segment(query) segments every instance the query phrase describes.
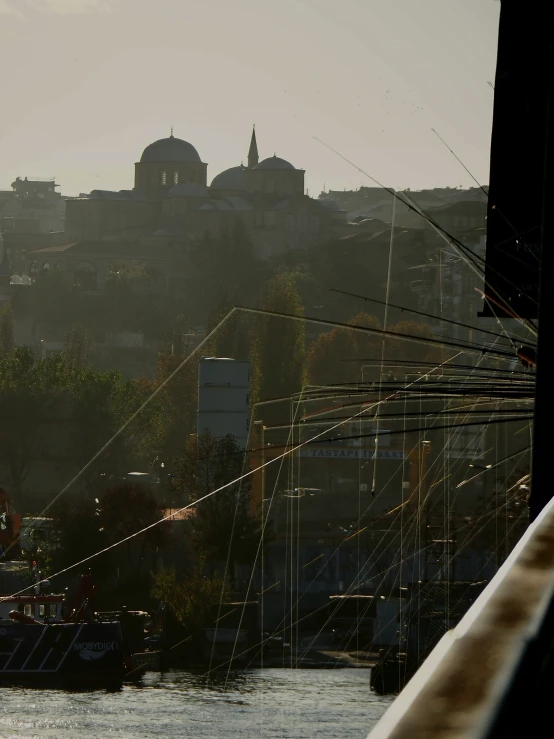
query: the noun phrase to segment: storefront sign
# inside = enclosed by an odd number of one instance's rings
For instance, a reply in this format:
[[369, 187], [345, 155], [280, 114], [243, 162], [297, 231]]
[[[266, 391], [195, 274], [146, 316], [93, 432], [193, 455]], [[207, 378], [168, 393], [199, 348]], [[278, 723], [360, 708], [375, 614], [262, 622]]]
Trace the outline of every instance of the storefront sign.
[[347, 448], [326, 447], [306, 445], [302, 447], [296, 452], [297, 456], [308, 458], [329, 459], [360, 459], [367, 460], [378, 459], [401, 460], [407, 456], [403, 450], [383, 449], [379, 449], [377, 452], [373, 449]]

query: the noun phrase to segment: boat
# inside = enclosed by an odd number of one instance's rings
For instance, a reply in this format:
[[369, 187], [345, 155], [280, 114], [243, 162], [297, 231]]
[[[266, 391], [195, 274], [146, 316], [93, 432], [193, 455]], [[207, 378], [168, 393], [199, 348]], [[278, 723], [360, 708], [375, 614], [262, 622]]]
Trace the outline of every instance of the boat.
[[[0, 683], [38, 686], [80, 688], [99, 687], [107, 689], [116, 689], [121, 686], [128, 666], [125, 665], [121, 624], [117, 621], [94, 621], [87, 601], [68, 618], [64, 618], [65, 596], [58, 594], [41, 593], [41, 584], [36, 584], [32, 594], [0, 595]], [[38, 567], [33, 563], [35, 579], [39, 579]]]
[[121, 631], [119, 623], [55, 623], [23, 622], [0, 620], [0, 683], [29, 683], [42, 686], [54, 684], [67, 687], [99, 685], [106, 688], [119, 686], [123, 681], [124, 673]]

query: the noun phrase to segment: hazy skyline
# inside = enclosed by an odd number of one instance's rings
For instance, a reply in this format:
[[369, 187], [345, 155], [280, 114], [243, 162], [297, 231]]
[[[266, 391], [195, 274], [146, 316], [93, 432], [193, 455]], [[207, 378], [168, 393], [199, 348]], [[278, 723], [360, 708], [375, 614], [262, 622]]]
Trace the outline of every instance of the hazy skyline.
[[394, 187], [470, 186], [474, 183], [431, 131], [432, 126], [443, 136], [482, 184], [488, 181], [493, 92], [487, 81], [494, 81], [499, 5], [491, 0], [247, 0], [207, 0], [203, 3], [179, 0], [0, 0], [0, 56], [3, 66], [3, 113], [0, 129], [0, 189], [7, 189], [15, 176], [55, 176], [64, 194], [133, 187], [134, 163], [148, 144], [173, 132], [194, 145], [208, 166], [208, 183], [222, 170], [246, 160], [251, 127], [255, 122], [261, 158], [276, 153], [306, 171], [306, 187], [316, 196], [325, 184], [328, 189], [354, 188], [373, 184], [313, 139], [317, 136], [384, 183]]

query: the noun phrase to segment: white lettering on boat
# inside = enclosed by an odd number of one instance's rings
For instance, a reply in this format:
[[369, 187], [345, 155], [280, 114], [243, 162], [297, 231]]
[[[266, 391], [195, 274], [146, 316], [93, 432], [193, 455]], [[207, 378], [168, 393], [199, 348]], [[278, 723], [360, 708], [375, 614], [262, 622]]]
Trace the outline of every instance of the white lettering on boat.
[[74, 650], [78, 652], [81, 658], [88, 661], [98, 659], [104, 656], [109, 651], [116, 651], [119, 645], [117, 641], [112, 641], [110, 642], [77, 642], [74, 646]]

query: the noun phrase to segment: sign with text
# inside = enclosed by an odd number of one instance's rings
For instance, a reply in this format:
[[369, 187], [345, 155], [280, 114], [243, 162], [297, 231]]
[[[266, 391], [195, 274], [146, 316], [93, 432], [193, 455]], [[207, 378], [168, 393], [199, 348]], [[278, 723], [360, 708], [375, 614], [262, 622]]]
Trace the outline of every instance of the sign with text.
[[323, 459], [361, 459], [365, 460], [382, 459], [401, 460], [407, 456], [403, 450], [381, 449], [377, 450], [377, 452], [373, 449], [347, 448], [326, 447], [318, 446], [303, 446], [296, 453], [299, 457]]

